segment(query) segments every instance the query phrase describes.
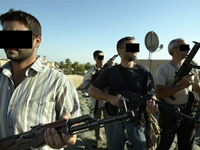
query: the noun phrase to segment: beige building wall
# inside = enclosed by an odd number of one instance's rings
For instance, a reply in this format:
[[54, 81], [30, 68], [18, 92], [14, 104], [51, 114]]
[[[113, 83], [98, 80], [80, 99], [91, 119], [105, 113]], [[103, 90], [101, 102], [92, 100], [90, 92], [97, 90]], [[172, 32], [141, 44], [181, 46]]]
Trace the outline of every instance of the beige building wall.
[[147, 59], [149, 60], [145, 59], [139, 59], [135, 61], [137, 62], [136, 63], [143, 65], [149, 68], [152, 73], [153, 77], [155, 76], [156, 71], [158, 67], [170, 61], [170, 59], [162, 60], [151, 60]]

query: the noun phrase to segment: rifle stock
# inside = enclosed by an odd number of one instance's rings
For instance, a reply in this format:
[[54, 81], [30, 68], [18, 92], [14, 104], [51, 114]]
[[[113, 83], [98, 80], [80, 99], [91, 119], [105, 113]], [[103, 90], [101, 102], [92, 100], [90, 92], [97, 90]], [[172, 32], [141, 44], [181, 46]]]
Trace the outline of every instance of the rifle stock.
[[[55, 128], [58, 132], [60, 134], [65, 133], [69, 135], [77, 134], [77, 133], [95, 129], [98, 128], [103, 127], [102, 125], [113, 122], [117, 121], [119, 122], [126, 121], [130, 118], [135, 116], [133, 111], [128, 111], [126, 112], [122, 112], [117, 115], [110, 117], [98, 120], [94, 119], [91, 115], [86, 115], [75, 118], [71, 118], [67, 120], [61, 120], [51, 123], [42, 125], [42, 124], [36, 125], [38, 126], [30, 127], [32, 128], [30, 131], [26, 132], [20, 134], [5, 138], [0, 140], [0, 149], [3, 150], [29, 150], [33, 148], [39, 148], [46, 145], [44, 138], [44, 131], [48, 128]], [[80, 123], [82, 123], [83, 124], [78, 125], [76, 125]], [[85, 123], [82, 122], [88, 121]], [[80, 132], [75, 132], [78, 131]]]

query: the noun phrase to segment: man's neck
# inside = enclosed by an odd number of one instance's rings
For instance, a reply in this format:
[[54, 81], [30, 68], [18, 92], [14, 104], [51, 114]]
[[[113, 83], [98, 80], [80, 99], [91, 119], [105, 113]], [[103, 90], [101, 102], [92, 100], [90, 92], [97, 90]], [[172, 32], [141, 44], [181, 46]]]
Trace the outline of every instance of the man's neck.
[[98, 68], [102, 68], [102, 64], [96, 64], [97, 69]]
[[12, 75], [15, 76], [15, 75], [20, 76], [25, 76], [25, 73], [28, 68], [36, 61], [36, 59], [34, 60], [30, 61], [32, 60], [28, 60], [21, 62], [15, 62], [11, 61], [12, 67]]
[[133, 61], [127, 62], [129, 61], [121, 61], [121, 66], [127, 68], [134, 68], [136, 65], [137, 64]]
[[173, 63], [176, 65], [181, 66], [183, 62], [183, 59], [178, 59], [173, 57], [171, 61]]

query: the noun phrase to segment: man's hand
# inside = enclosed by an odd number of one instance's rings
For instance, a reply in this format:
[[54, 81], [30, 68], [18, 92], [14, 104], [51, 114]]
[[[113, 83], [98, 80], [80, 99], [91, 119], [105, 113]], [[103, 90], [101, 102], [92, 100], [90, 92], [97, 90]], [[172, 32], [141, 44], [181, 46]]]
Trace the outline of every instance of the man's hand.
[[147, 100], [146, 105], [146, 110], [150, 113], [154, 114], [158, 114], [160, 111], [159, 112], [158, 104], [155, 103], [155, 100]]
[[183, 77], [180, 84], [182, 84], [180, 85], [184, 88], [190, 87], [189, 86], [194, 84], [194, 76], [193, 78], [194, 74], [188, 74], [188, 75]]
[[112, 97], [109, 101], [111, 104], [118, 107], [119, 105], [119, 98], [122, 97], [126, 100], [124, 101], [130, 101], [128, 99], [119, 94], [118, 94], [114, 96], [112, 96]]
[[[59, 149], [63, 147], [66, 147], [68, 145], [74, 145], [76, 141], [76, 135], [68, 136], [67, 134], [63, 133], [62, 133], [61, 137], [58, 133], [56, 129], [52, 128], [51, 129], [47, 128], [49, 129], [45, 130], [44, 134], [44, 138], [47, 145], [48, 145], [52, 148]], [[70, 114], [68, 113], [66, 113], [63, 117], [64, 120], [66, 120], [70, 118]]]
[[109, 66], [110, 67], [114, 65], [114, 61], [112, 60], [108, 60], [107, 63]]

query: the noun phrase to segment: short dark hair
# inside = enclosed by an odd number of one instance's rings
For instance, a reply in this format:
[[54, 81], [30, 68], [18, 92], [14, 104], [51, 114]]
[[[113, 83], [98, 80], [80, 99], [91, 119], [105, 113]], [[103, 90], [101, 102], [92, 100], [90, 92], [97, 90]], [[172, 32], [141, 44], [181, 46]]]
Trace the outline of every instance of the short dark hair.
[[19, 21], [24, 24], [27, 28], [31, 30], [33, 35], [32, 34], [33, 38], [33, 39], [37, 37], [37, 36], [41, 36], [41, 26], [39, 22], [35, 17], [30, 14], [27, 13], [20, 10], [18, 11], [13, 10], [15, 9], [10, 9], [7, 13], [3, 14], [0, 15], [0, 22], [3, 27], [4, 22], [7, 21]]
[[136, 39], [134, 37], [130, 37], [128, 36], [126, 37], [125, 37], [121, 39], [117, 42], [117, 50], [121, 48], [123, 48], [123, 46], [125, 42], [125, 41], [134, 40]]
[[97, 57], [99, 53], [104, 53], [100, 50], [96, 50], [95, 52], [94, 50], [93, 56], [96, 57]]

